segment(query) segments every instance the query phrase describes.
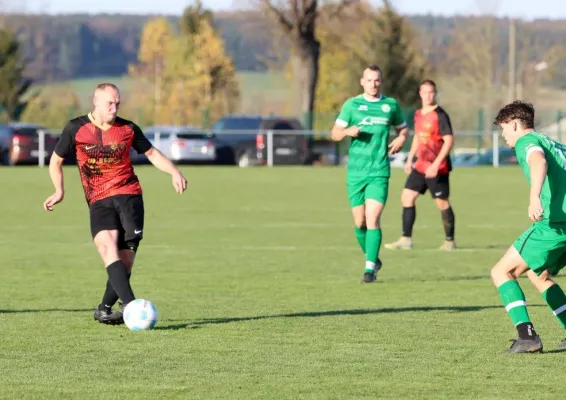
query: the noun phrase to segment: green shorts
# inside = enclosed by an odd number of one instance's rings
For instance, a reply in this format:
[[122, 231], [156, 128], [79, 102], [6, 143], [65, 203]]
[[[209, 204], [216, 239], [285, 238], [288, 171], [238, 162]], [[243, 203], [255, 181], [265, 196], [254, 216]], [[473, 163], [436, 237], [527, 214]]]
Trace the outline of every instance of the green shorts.
[[352, 178], [347, 178], [347, 189], [350, 205], [352, 207], [356, 207], [365, 204], [365, 199], [373, 199], [385, 205], [387, 200], [388, 195], [389, 177], [374, 177]]
[[546, 221], [533, 223], [513, 244], [514, 248], [518, 251], [529, 268], [539, 275], [543, 272], [548, 269], [553, 275], [558, 273], [566, 264], [566, 223], [554, 223], [550, 224]]

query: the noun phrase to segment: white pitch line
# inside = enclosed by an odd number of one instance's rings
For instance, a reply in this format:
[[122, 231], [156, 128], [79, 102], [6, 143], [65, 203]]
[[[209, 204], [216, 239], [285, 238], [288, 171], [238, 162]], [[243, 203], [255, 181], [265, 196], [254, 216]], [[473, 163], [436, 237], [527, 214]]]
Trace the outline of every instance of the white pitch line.
[[[354, 245], [348, 246], [330, 246], [326, 245], [320, 246], [298, 246], [294, 245], [280, 246], [235, 245], [202, 245], [189, 243], [187, 244], [145, 244], [142, 242], [141, 247], [149, 249], [167, 250], [178, 253], [192, 253], [200, 250], [241, 251], [256, 251], [260, 252], [267, 251], [277, 252], [280, 251], [289, 252], [312, 251], [334, 251], [358, 253], [360, 251], [358, 247]], [[395, 250], [381, 249], [382, 254], [394, 253], [405, 254], [427, 252], [434, 252], [440, 254], [461, 253], [498, 252], [503, 252], [506, 248], [460, 248], [450, 252], [441, 251], [436, 248], [414, 248], [411, 250]], [[94, 244], [91, 242], [73, 243], [65, 242], [49, 242], [49, 247], [92, 247], [94, 250]], [[4, 241], [0, 240], [0, 245], [15, 247], [22, 241]]]

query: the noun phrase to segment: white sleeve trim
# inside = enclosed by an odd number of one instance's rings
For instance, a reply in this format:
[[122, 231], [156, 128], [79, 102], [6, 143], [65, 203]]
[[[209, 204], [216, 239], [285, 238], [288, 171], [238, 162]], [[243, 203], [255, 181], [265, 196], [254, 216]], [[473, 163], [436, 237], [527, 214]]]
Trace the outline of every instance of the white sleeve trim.
[[335, 123], [337, 125], [343, 128], [344, 128], [348, 127], [349, 123], [345, 121], [340, 119], [337, 119]]
[[403, 123], [395, 127], [397, 129], [401, 129], [407, 127], [407, 123], [405, 122], [403, 122]]
[[544, 151], [541, 147], [537, 146], [532, 146], [534, 147], [531, 147], [527, 150], [526, 157], [527, 164], [529, 164], [529, 158], [532, 153], [536, 151], [539, 151], [543, 153], [544, 156]]

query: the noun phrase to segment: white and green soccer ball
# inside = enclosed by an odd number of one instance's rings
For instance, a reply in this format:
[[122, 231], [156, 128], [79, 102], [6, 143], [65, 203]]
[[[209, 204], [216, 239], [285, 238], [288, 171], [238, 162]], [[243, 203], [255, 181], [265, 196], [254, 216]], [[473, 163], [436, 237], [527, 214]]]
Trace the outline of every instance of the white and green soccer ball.
[[126, 305], [123, 316], [125, 325], [132, 331], [142, 331], [152, 329], [157, 322], [157, 309], [151, 301], [143, 299], [136, 299]]

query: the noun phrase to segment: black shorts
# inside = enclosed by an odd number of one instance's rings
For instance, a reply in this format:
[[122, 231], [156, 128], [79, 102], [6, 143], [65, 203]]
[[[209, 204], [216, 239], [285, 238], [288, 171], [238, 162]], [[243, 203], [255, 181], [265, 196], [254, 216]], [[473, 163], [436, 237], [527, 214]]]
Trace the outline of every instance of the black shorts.
[[406, 181], [405, 188], [415, 191], [423, 195], [428, 189], [433, 198], [448, 199], [449, 197], [449, 175], [438, 175], [434, 178], [425, 178], [425, 175], [413, 169]]
[[90, 205], [90, 218], [91, 232], [93, 239], [100, 231], [107, 230], [118, 230], [118, 249], [121, 250], [127, 249], [136, 251], [143, 236], [144, 220], [144, 205], [142, 195], [116, 195], [96, 201]]

